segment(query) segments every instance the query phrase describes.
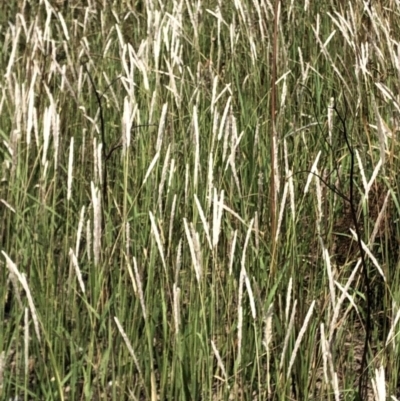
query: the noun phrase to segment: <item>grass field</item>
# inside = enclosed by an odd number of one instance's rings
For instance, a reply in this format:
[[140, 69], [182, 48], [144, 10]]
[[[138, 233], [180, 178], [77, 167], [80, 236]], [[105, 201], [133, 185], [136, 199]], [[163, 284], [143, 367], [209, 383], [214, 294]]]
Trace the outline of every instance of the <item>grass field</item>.
[[8, 0], [0, 3], [0, 300], [0, 400], [167, 400], [171, 401], [296, 400], [396, 400], [400, 395], [398, 321], [400, 317], [399, 225], [400, 29], [400, 0], [355, 1], [199, 0], [60, 0]]

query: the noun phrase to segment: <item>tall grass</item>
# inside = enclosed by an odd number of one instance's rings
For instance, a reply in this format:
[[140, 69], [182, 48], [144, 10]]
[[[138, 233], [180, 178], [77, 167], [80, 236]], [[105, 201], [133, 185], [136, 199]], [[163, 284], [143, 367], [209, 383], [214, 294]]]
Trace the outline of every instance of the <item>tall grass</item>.
[[[398, 144], [400, 71], [397, 15], [400, 11], [398, 0], [367, 3], [360, 0], [343, 2], [196, 1], [49, 2], [27, 0], [0, 4], [0, 93], [1, 178], [0, 197], [0, 294], [3, 306], [0, 310], [0, 390], [2, 399], [49, 400], [174, 400], [371, 399], [384, 400], [398, 395], [399, 252]], [[352, 218], [349, 198], [358, 217]], [[366, 291], [366, 277], [372, 290]]]

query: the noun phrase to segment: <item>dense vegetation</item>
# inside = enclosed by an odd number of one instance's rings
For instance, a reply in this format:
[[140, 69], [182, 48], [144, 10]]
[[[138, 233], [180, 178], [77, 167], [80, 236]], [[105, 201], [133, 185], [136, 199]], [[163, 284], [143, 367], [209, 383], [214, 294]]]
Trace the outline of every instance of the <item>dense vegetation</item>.
[[399, 345], [397, 330], [400, 313], [399, 241], [399, 194], [400, 55], [399, 0], [343, 1], [207, 0], [118, 0], [2, 1], [0, 7], [0, 220], [0, 324], [0, 381], [1, 400], [292, 400], [386, 399], [386, 395], [398, 397]]

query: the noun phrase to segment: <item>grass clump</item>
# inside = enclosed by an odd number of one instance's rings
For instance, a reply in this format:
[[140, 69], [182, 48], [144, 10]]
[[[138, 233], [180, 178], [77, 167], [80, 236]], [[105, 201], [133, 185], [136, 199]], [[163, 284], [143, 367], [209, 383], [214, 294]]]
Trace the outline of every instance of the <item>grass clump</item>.
[[198, 400], [365, 399], [397, 396], [399, 295], [398, 254], [398, 180], [399, 68], [396, 15], [400, 7], [394, 0], [369, 5], [361, 1], [314, 3], [186, 1], [56, 2], [27, 0], [0, 5], [0, 71], [1, 156], [0, 307], [0, 390], [2, 399], [49, 400]]

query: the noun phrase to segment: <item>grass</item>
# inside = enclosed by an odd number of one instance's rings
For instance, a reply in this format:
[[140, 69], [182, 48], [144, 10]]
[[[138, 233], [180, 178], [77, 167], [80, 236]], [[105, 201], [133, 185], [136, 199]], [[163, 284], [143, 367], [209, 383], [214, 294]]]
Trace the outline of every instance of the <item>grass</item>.
[[47, 400], [303, 400], [376, 399], [381, 401], [398, 395], [399, 239], [398, 161], [399, 91], [400, 66], [397, 20], [400, 2], [393, 0], [368, 5], [361, 1], [298, 2], [238, 1], [186, 1], [56, 2], [24, 0], [0, 5], [0, 91], [1, 138], [0, 237], [0, 322], [0, 390], [2, 399]]

